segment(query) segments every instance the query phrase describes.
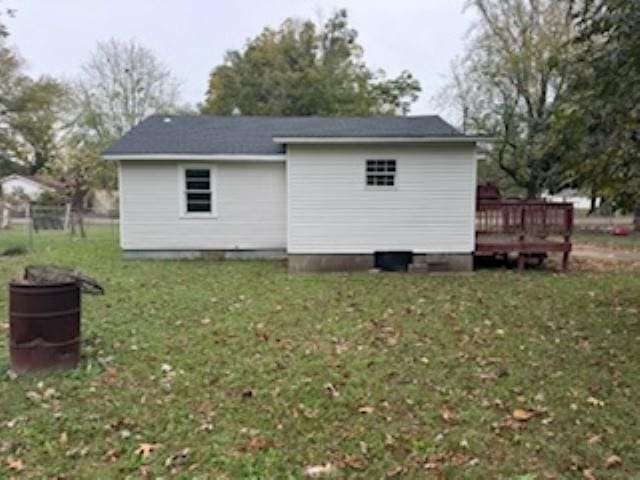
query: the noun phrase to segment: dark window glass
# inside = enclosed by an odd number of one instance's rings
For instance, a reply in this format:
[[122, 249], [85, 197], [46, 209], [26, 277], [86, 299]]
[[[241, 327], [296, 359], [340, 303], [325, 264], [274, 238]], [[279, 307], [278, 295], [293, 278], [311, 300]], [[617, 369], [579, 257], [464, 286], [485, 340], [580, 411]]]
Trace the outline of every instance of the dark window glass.
[[187, 179], [186, 184], [187, 191], [188, 190], [209, 190], [210, 188], [210, 182], [208, 181], [192, 181], [191, 179]]
[[187, 212], [211, 212], [211, 206], [209, 202], [203, 203], [188, 202], [187, 205]]
[[209, 169], [187, 169], [185, 172], [186, 212], [195, 212], [204, 213], [211, 212], [211, 201], [212, 197], [211, 188], [211, 177]]
[[207, 169], [187, 169], [186, 171], [186, 175], [184, 175], [188, 178], [204, 178], [209, 179], [210, 177], [210, 171]]
[[366, 165], [366, 186], [395, 186], [396, 161], [395, 160], [367, 160]]

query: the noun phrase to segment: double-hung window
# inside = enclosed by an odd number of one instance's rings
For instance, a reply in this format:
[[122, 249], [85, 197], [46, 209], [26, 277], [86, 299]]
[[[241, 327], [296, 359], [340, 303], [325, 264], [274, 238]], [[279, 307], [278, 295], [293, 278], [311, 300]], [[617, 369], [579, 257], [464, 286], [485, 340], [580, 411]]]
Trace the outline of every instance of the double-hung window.
[[394, 187], [396, 184], [396, 160], [389, 160], [385, 159], [383, 160], [366, 160], [366, 186], [374, 188], [377, 187]]
[[211, 168], [194, 168], [188, 167], [183, 170], [184, 173], [183, 178], [183, 213], [188, 216], [196, 216], [200, 215], [209, 216], [215, 214], [214, 196], [213, 195], [214, 176]]

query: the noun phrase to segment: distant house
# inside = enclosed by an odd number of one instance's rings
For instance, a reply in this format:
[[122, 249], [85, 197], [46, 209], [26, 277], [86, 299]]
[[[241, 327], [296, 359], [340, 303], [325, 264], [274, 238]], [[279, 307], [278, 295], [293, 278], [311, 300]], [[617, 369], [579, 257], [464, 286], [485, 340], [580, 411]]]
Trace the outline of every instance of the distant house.
[[[590, 210], [592, 201], [591, 197], [575, 189], [565, 189], [553, 194], [546, 191], [542, 193], [542, 198], [549, 201], [558, 202], [567, 202], [573, 204], [574, 208], [584, 210]], [[594, 207], [597, 208], [601, 205], [601, 198], [596, 198]]]
[[222, 256], [287, 254], [290, 271], [369, 269], [385, 256], [396, 254], [401, 258], [428, 258], [455, 269], [471, 269], [475, 238], [476, 144], [481, 139], [464, 135], [437, 116], [352, 118], [207, 116], [154, 116], [147, 118], [104, 152], [103, 159], [118, 161], [121, 229], [121, 246], [127, 257], [194, 257], [210, 251]]
[[53, 193], [64, 193], [64, 184], [61, 182], [51, 177], [42, 175], [25, 176], [17, 174], [13, 174], [0, 179], [0, 185], [3, 195], [9, 197], [22, 195], [32, 201], [37, 201], [44, 192]]

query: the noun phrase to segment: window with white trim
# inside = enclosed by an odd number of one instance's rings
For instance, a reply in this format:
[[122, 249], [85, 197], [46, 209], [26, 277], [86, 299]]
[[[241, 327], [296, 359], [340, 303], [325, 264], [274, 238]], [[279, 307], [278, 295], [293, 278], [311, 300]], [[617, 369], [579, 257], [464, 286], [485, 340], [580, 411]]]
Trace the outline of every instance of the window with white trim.
[[396, 174], [396, 160], [390, 160], [387, 159], [383, 160], [366, 160], [366, 187], [391, 187], [395, 186]]
[[184, 210], [185, 214], [213, 214], [212, 195], [213, 190], [212, 185], [212, 173], [210, 168], [184, 168]]

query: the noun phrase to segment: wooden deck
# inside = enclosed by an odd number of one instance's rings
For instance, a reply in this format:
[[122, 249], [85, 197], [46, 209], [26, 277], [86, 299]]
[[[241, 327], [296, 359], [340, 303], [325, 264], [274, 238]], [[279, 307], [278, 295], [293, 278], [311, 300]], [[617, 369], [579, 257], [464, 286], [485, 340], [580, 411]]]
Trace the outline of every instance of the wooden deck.
[[571, 248], [571, 235], [573, 228], [573, 205], [569, 203], [555, 203], [536, 200], [511, 200], [498, 199], [494, 200], [479, 200], [476, 209], [476, 245], [475, 254], [479, 256], [488, 255], [494, 256], [518, 254], [518, 267], [523, 269], [527, 258], [535, 258], [541, 261], [551, 252], [562, 252], [562, 269], [567, 270]]

